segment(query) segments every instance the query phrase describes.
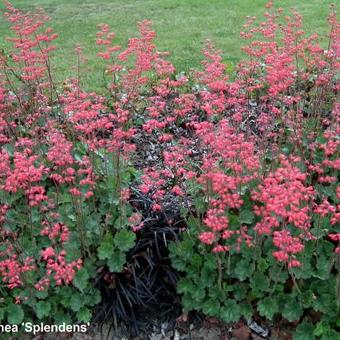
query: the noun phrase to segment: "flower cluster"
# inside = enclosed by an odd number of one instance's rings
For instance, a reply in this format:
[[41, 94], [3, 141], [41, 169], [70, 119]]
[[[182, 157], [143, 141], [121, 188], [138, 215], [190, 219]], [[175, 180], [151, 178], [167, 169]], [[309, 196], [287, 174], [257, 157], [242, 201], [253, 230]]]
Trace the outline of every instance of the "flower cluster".
[[[310, 256], [311, 266], [321, 267], [325, 256], [318, 257], [319, 248], [337, 258], [340, 251], [339, 223], [340, 219], [339, 159], [340, 105], [336, 96], [340, 88], [338, 78], [340, 49], [339, 28], [334, 11], [329, 18], [331, 29], [328, 51], [321, 49], [316, 35], [306, 35], [302, 29], [302, 17], [294, 11], [286, 17], [269, 2], [264, 22], [256, 26], [256, 18], [250, 17], [240, 35], [250, 43], [243, 48], [248, 57], [240, 62], [232, 76], [228, 76], [222, 54], [208, 41], [203, 51], [202, 70], [190, 74], [176, 73], [175, 67], [166, 59], [166, 53], [157, 52], [154, 40], [156, 36], [149, 21], [139, 22], [139, 36], [129, 40], [126, 50], [114, 44], [115, 35], [107, 24], [101, 24], [97, 34], [98, 56], [105, 61], [109, 96], [83, 90], [79, 78], [65, 81], [63, 89], [58, 90], [51, 71], [49, 54], [55, 49], [51, 44], [57, 36], [45, 25], [47, 18], [41, 12], [24, 14], [8, 3], [5, 14], [15, 34], [11, 58], [0, 55], [0, 278], [16, 305], [30, 296], [41, 296], [43, 291], [58, 295], [63, 286], [81, 289], [91, 280], [87, 270], [93, 273], [112, 270], [112, 254], [122, 259], [130, 245], [119, 245], [120, 239], [133, 240], [145, 225], [144, 216], [135, 206], [128, 206], [136, 190], [148, 201], [154, 217], [174, 208], [182, 211], [183, 221], [196, 221], [198, 249], [217, 261], [218, 285], [222, 290], [223, 270], [227, 267], [232, 279], [253, 280], [241, 271], [252, 262], [260, 270], [254, 277], [259, 278], [273, 264], [286, 270], [296, 286], [295, 273], [303, 269], [303, 256]], [[252, 252], [253, 259], [244, 259], [241, 268], [228, 268], [235, 262], [233, 256], [245, 257]], [[79, 270], [86, 283], [74, 280]], [[213, 263], [201, 270], [204, 277]], [[257, 261], [265, 253], [271, 258]], [[129, 188], [131, 178], [135, 179], [134, 188]], [[130, 228], [126, 233], [119, 234], [124, 227]], [[79, 60], [82, 48], [76, 47]], [[266, 286], [255, 282], [251, 287]], [[315, 278], [327, 274], [317, 272]]]
[[256, 205], [254, 209], [256, 214], [261, 217], [261, 221], [255, 225], [255, 230], [260, 234], [271, 234], [273, 229], [285, 226], [291, 225], [308, 235], [308, 230], [311, 224], [311, 202], [314, 195], [314, 191], [313, 187], [307, 187], [304, 183], [307, 175], [303, 173], [285, 157], [281, 155], [280, 160], [282, 166], [273, 173], [270, 173], [258, 187], [259, 191], [255, 191], [252, 196], [254, 200], [262, 203], [263, 205]]

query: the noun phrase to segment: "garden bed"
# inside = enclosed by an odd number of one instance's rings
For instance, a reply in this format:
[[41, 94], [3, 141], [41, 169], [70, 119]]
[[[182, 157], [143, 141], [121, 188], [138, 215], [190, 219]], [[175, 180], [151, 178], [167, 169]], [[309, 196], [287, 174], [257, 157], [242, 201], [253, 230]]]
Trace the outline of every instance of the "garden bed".
[[[129, 40], [126, 48], [115, 45], [115, 35], [107, 24], [100, 24], [96, 42], [99, 56], [106, 64], [103, 76], [107, 87], [100, 92], [87, 92], [82, 85], [83, 50], [79, 45], [75, 48], [77, 76], [58, 85], [54, 77], [50, 56], [55, 49], [53, 43], [57, 36], [47, 25], [48, 19], [42, 10], [25, 14], [8, 3], [5, 15], [15, 36], [9, 39], [13, 48], [0, 54], [0, 272], [1, 285], [0, 319], [4, 337], [36, 336], [40, 338], [56, 337], [53, 331], [62, 325], [71, 329], [57, 336], [89, 337], [111, 336], [146, 339], [230, 339], [338, 339], [340, 323], [340, 192], [339, 188], [340, 122], [339, 84], [340, 30], [334, 6], [329, 13], [328, 50], [323, 49], [316, 34], [306, 35], [300, 14], [293, 10], [286, 15], [269, 1], [262, 22], [249, 16], [241, 33], [246, 56], [233, 71], [226, 66], [219, 51], [208, 40], [203, 50], [202, 68], [185, 73], [177, 71], [164, 53], [157, 51], [151, 22], [146, 20], [138, 24], [139, 35]], [[33, 333], [24, 329], [27, 324], [45, 326]]]

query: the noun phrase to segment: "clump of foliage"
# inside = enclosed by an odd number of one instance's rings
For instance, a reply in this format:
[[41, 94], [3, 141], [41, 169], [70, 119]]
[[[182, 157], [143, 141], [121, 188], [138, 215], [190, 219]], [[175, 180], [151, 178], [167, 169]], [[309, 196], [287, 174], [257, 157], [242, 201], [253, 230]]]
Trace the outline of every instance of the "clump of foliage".
[[[174, 267], [185, 274], [178, 284], [178, 291], [183, 294], [184, 311], [199, 310], [210, 316], [221, 317], [225, 322], [237, 321], [241, 317], [248, 319], [256, 315], [279, 323], [286, 320], [292, 323], [296, 339], [334, 339], [339, 336], [340, 282], [339, 232], [340, 200], [338, 181], [339, 171], [339, 103], [336, 95], [340, 89], [337, 74], [339, 70], [339, 26], [332, 11], [329, 20], [331, 28], [328, 49], [324, 50], [318, 45], [316, 35], [306, 36], [302, 29], [302, 17], [294, 12], [281, 23], [281, 10], [265, 14], [266, 21], [257, 26], [252, 27], [253, 18], [245, 25], [248, 32], [241, 32], [251, 43], [244, 49], [250, 57], [239, 66], [234, 79], [228, 81], [220, 57], [209, 49], [206, 53], [206, 73], [202, 73], [203, 87], [199, 104], [201, 113], [208, 118], [193, 125], [205, 151], [202, 157], [199, 171], [193, 179], [187, 183], [187, 189], [195, 199], [194, 209], [185, 210], [189, 229], [180, 243], [171, 245], [171, 253]], [[254, 40], [259, 35], [261, 40]]]
[[1, 318], [11, 324], [20, 324], [23, 320], [70, 324], [75, 321], [86, 323], [90, 321], [93, 307], [102, 300], [99, 291], [94, 285], [98, 271], [120, 272], [124, 270], [126, 253], [135, 245], [135, 233], [130, 229], [136, 217], [128, 202], [129, 194], [128, 184], [134, 175], [133, 169], [129, 168], [126, 156], [131, 148], [129, 141], [131, 131], [113, 114], [104, 114], [108, 111], [105, 98], [95, 93], [88, 93], [80, 89], [77, 80], [69, 81], [62, 92], [57, 89], [51, 73], [50, 54], [54, 48], [51, 44], [57, 36], [50, 28], [45, 28], [46, 17], [40, 13], [22, 13], [7, 3], [6, 16], [15, 34], [12, 53], [1, 57], [0, 114], [1, 169], [0, 174], [0, 232], [1, 236], [0, 273], [2, 283]]
[[[106, 61], [107, 96], [87, 92], [81, 88], [79, 78], [67, 81], [61, 91], [54, 82], [49, 58], [56, 35], [44, 26], [46, 19], [42, 14], [22, 13], [8, 4], [6, 15], [16, 35], [12, 40], [14, 52], [1, 56], [0, 101], [0, 228], [1, 239], [0, 274], [3, 285], [2, 317], [15, 324], [29, 318], [55, 321], [90, 321], [90, 308], [100, 302], [100, 294], [93, 284], [98, 274], [128, 271], [126, 257], [150, 219], [131, 200], [131, 188], [146, 198], [154, 216], [162, 215], [168, 228], [176, 228], [176, 221], [169, 211], [178, 209], [186, 224], [179, 241], [171, 243], [170, 252], [173, 267], [181, 273], [177, 291], [181, 294], [184, 312], [197, 310], [228, 322], [259, 316], [279, 323], [286, 319], [296, 330], [295, 339], [337, 338], [339, 329], [340, 291], [340, 241], [339, 140], [340, 104], [337, 97], [339, 86], [340, 28], [333, 8], [329, 15], [330, 32], [327, 50], [319, 46], [317, 34], [307, 36], [302, 29], [302, 18], [296, 11], [285, 17], [281, 9], [274, 10], [269, 1], [264, 21], [258, 25], [250, 17], [240, 35], [250, 41], [244, 49], [247, 56], [230, 75], [217, 49], [208, 41], [204, 50], [203, 70], [186, 75], [177, 71], [154, 44], [155, 33], [147, 20], [139, 24], [139, 37], [130, 39], [126, 50], [113, 44], [115, 36], [108, 25], [100, 24], [96, 42], [102, 49], [97, 55]], [[79, 61], [83, 54], [78, 46], [77, 51]]]

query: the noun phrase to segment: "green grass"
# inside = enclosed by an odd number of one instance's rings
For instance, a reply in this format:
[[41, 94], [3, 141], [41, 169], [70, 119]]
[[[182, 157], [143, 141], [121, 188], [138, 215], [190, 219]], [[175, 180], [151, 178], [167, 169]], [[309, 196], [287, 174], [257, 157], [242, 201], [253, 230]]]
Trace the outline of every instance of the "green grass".
[[[192, 67], [198, 67], [202, 58], [201, 49], [205, 39], [211, 39], [217, 47], [223, 50], [223, 56], [225, 61], [235, 65], [242, 55], [240, 49], [243, 43], [239, 36], [239, 32], [244, 22], [244, 18], [249, 15], [261, 16], [264, 10], [265, 0], [12, 0], [13, 5], [24, 10], [31, 10], [36, 6], [43, 7], [51, 18], [50, 25], [60, 35], [56, 43], [59, 49], [54, 54], [54, 59], [59, 79], [73, 75], [75, 62], [74, 47], [77, 42], [81, 45], [88, 60], [87, 66], [83, 68], [84, 82], [89, 85], [97, 87], [100, 83], [102, 65], [96, 56], [95, 34], [99, 23], [108, 23], [116, 33], [118, 44], [125, 46], [128, 38], [136, 35], [136, 22], [145, 19], [151, 19], [157, 34], [156, 42], [159, 50], [171, 52], [170, 59], [179, 71], [185, 71]], [[326, 20], [329, 10], [329, 5], [335, 0], [283, 0], [276, 1], [277, 5], [287, 10], [292, 7], [296, 9], [304, 16], [307, 31], [327, 32], [328, 28]], [[7, 45], [5, 38], [9, 32], [5, 19], [0, 17], [0, 48]]]

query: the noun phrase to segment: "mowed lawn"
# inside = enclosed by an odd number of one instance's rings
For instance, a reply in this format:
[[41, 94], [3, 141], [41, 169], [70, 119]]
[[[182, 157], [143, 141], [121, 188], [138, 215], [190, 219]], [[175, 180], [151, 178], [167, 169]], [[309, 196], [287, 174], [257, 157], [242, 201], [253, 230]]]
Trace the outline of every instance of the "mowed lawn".
[[[218, 48], [223, 50], [224, 62], [235, 65], [242, 55], [240, 48], [245, 42], [238, 36], [246, 16], [261, 16], [264, 11], [265, 0], [13, 0], [12, 4], [23, 10], [31, 10], [35, 7], [43, 7], [51, 18], [50, 25], [60, 35], [56, 42], [58, 49], [54, 54], [54, 63], [59, 80], [73, 75], [76, 60], [74, 50], [76, 43], [81, 45], [88, 60], [87, 65], [83, 67], [83, 81], [90, 87], [99, 87], [102, 83], [102, 65], [96, 56], [95, 34], [99, 23], [108, 23], [117, 34], [117, 44], [125, 46], [128, 38], [136, 35], [136, 25], [139, 20], [150, 19], [153, 23], [158, 36], [156, 42], [159, 50], [171, 52], [170, 59], [179, 71], [187, 71], [190, 67], [198, 67], [202, 58], [201, 51], [205, 39], [211, 39]], [[277, 0], [275, 6], [283, 8], [288, 11], [290, 7], [297, 9], [304, 17], [307, 31], [311, 32], [326, 33], [328, 30], [327, 17], [332, 0]], [[4, 18], [0, 16], [0, 49], [9, 45], [4, 38], [9, 34], [8, 25]], [[1, 1], [0, 8], [4, 8]]]

